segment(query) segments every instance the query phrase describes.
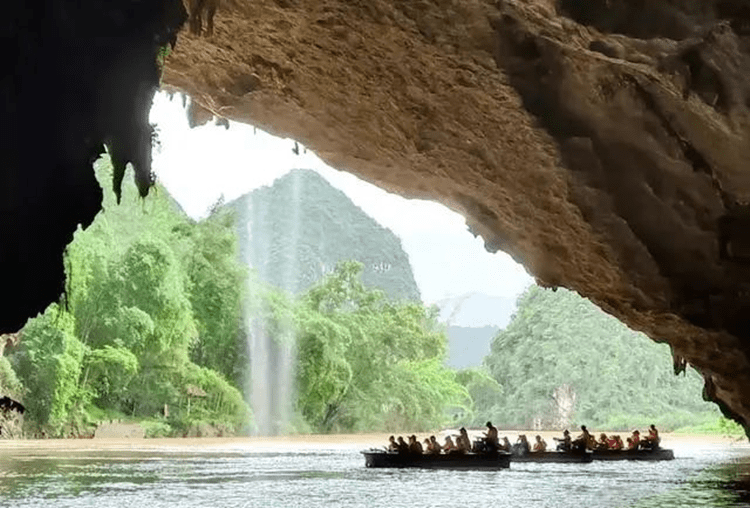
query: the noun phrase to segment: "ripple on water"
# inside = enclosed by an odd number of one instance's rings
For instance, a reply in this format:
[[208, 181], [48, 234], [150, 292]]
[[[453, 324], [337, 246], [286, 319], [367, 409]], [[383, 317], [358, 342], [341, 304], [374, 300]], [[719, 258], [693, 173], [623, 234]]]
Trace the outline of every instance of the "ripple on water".
[[748, 499], [748, 447], [724, 447], [679, 450], [675, 461], [657, 463], [599, 462], [588, 464], [513, 464], [511, 469], [502, 471], [451, 471], [366, 469], [361, 455], [353, 450], [317, 450], [313, 453], [217, 451], [181, 453], [167, 452], [91, 454], [42, 457], [0, 457], [0, 506], [65, 508], [70, 507], [235, 507], [239, 508], [310, 507], [453, 507], [460, 506], [509, 508], [533, 506], [543, 508], [618, 507], [657, 508], [682, 507], [745, 507]]

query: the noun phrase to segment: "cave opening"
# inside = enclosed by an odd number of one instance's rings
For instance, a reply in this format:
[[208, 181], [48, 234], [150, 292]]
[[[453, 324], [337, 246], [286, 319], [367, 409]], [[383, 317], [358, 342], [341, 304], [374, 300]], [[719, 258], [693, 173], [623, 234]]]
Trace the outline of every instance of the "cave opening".
[[[244, 433], [270, 435], [307, 431], [386, 430], [386, 426], [441, 424], [479, 425], [489, 418], [502, 428], [560, 429], [583, 423], [619, 430], [656, 423], [665, 430], [718, 425], [720, 412], [700, 398], [701, 376], [689, 367], [686, 379], [673, 377], [678, 369], [685, 372], [685, 359], [670, 354], [669, 348], [631, 330], [573, 291], [541, 289], [508, 254], [488, 252], [483, 240], [470, 232], [464, 217], [435, 202], [405, 199], [328, 166], [297, 141], [275, 138], [251, 126], [213, 117], [186, 96], [158, 94], [150, 115], [156, 131], [153, 166], [158, 184], [144, 201], [128, 176], [120, 205], [109, 187], [113, 169], [106, 156], [97, 162], [97, 175], [104, 190], [103, 211], [90, 228], [78, 232], [67, 253], [67, 307], [45, 312], [19, 335], [30, 341], [53, 328], [86, 351], [78, 361], [83, 386], [105, 381], [106, 388], [93, 389], [96, 412], [139, 419], [154, 435]], [[400, 366], [389, 382], [413, 375], [412, 385], [426, 389], [443, 379], [445, 391], [458, 390], [465, 396], [433, 403], [448, 420], [434, 414], [424, 422], [405, 416], [404, 401], [356, 382], [375, 368], [356, 356], [355, 349], [423, 350], [414, 357], [390, 359]], [[24, 344], [8, 342], [13, 365], [24, 367]], [[405, 343], [393, 338], [411, 325], [422, 329]], [[369, 322], [355, 311], [364, 309], [381, 319]], [[330, 309], [348, 316], [344, 321], [331, 320]], [[402, 313], [422, 316], [408, 326]], [[384, 399], [370, 407], [356, 398]], [[240, 418], [242, 403], [244, 399], [250, 412]], [[348, 261], [360, 263], [359, 269], [339, 264]], [[592, 377], [608, 381], [592, 388]], [[75, 356], [68, 343], [62, 351]], [[70, 428], [58, 420], [58, 431]]]

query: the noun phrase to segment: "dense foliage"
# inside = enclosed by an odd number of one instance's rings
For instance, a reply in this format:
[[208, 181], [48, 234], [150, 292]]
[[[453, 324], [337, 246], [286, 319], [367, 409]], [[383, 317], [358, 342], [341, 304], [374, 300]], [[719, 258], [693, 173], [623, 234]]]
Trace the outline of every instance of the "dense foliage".
[[[247, 401], [252, 399], [249, 344], [254, 334], [266, 336], [272, 349], [292, 351], [294, 355], [270, 355], [270, 372], [291, 368], [296, 390], [289, 402], [293, 423], [282, 430], [341, 431], [387, 429], [392, 427], [433, 428], [446, 423], [450, 408], [467, 408], [469, 395], [444, 365], [446, 338], [434, 312], [413, 301], [396, 301], [362, 283], [362, 263], [340, 263], [306, 292], [294, 296], [260, 281], [239, 259], [234, 209], [215, 206], [209, 218], [198, 223], [189, 220], [163, 188], [157, 187], [147, 199], [141, 201], [132, 185], [125, 186], [121, 205], [105, 190], [103, 211], [88, 229], [77, 232], [66, 253], [67, 283], [66, 300], [26, 323], [20, 345], [0, 367], [5, 387], [27, 404], [27, 433], [61, 436], [89, 434], [99, 420], [143, 421], [149, 435], [190, 435], [212, 428], [215, 433], [247, 432], [254, 427]], [[106, 190], [113, 171], [106, 159], [96, 163], [97, 176]], [[283, 406], [276, 391], [270, 405]]]
[[490, 418], [502, 426], [525, 428], [536, 426], [555, 428], [581, 424], [610, 429], [623, 429], [655, 423], [666, 429], [717, 421], [719, 414], [715, 406], [701, 399], [702, 377], [691, 368], [684, 376], [675, 377], [669, 347], [652, 341], [644, 335], [633, 331], [579, 295], [563, 289], [554, 291], [532, 286], [519, 298], [517, 311], [508, 327], [498, 333], [493, 341], [491, 351], [485, 360], [485, 369], [461, 375], [474, 400], [475, 423]]
[[446, 410], [469, 405], [468, 392], [455, 380], [455, 373], [444, 366], [446, 335], [436, 319], [436, 312], [414, 302], [394, 303], [385, 298], [382, 292], [366, 288], [360, 280], [361, 264], [353, 262], [338, 264], [337, 269], [305, 294], [300, 306], [297, 341], [299, 364], [298, 370], [299, 409], [307, 421], [317, 430], [384, 430], [396, 428], [425, 429], [438, 427], [446, 422]]
[[[163, 188], [157, 187], [148, 199], [141, 200], [132, 184], [124, 187], [122, 205], [117, 206], [112, 192], [105, 192], [103, 211], [86, 231], [78, 231], [66, 253], [67, 289], [64, 305], [53, 305], [42, 315], [29, 321], [22, 331], [21, 347], [10, 356], [23, 388], [23, 399], [28, 409], [26, 420], [29, 431], [53, 435], [78, 435], [90, 432], [97, 419], [159, 419], [163, 432], [188, 434], [201, 425], [210, 425], [218, 432], [235, 432], [249, 425], [249, 409], [237, 387], [238, 358], [236, 345], [245, 272], [237, 262], [237, 247], [231, 218], [217, 215], [198, 225], [187, 219]], [[97, 176], [106, 190], [112, 174], [110, 162], [101, 159], [96, 165]]]

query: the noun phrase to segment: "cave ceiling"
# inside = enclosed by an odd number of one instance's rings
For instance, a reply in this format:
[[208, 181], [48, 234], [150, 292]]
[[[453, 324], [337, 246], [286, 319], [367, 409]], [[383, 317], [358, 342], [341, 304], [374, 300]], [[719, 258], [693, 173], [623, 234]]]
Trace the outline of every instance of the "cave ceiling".
[[[482, 237], [489, 251], [506, 250], [545, 286], [573, 288], [634, 328], [671, 345], [676, 360], [696, 366], [706, 378], [705, 394], [748, 428], [750, 413], [750, 0], [392, 0], [222, 0], [207, 33], [208, 12], [203, 12], [201, 28], [194, 19], [179, 34], [161, 75], [162, 88], [191, 96], [193, 120], [209, 115], [247, 123], [302, 142], [329, 164], [404, 196], [438, 200], [464, 215], [471, 230]], [[143, 40], [143, 45], [123, 50], [99, 35], [86, 40], [117, 58], [85, 64], [70, 58], [83, 44], [32, 46], [31, 58], [66, 57], [79, 75], [61, 65], [42, 71], [21, 66], [33, 90], [47, 92], [47, 100], [33, 112], [56, 111], [43, 133], [67, 141], [37, 156], [58, 172], [46, 168], [45, 203], [38, 192], [25, 201], [14, 198], [7, 185], [28, 186], [21, 172], [4, 171], [4, 221], [19, 245], [35, 245], [16, 224], [30, 224], [37, 235], [58, 231], [61, 239], [69, 238], [76, 223], [91, 221], [100, 200], [89, 173], [74, 170], [94, 158], [105, 142], [121, 163], [132, 162], [144, 190], [150, 178], [150, 157], [142, 148], [149, 134], [144, 99], [152, 96], [160, 79], [152, 67], [123, 73], [170, 41], [186, 17], [179, 0], [161, 0], [116, 41]], [[1, 326], [11, 328], [60, 285], [59, 261], [46, 274], [59, 285], [24, 287], [14, 315], [9, 311]], [[8, 101], [0, 103], [19, 132], [6, 156], [20, 168], [21, 155], [34, 149], [21, 135], [36, 125]], [[97, 120], [82, 130], [79, 109], [60, 106], [61, 98], [80, 100], [82, 79], [90, 73], [99, 77], [88, 85], [99, 102], [85, 105]], [[109, 7], [90, 1], [81, 2], [107, 23], [124, 26], [118, 7], [146, 4], [132, 0], [113, 0]], [[23, 250], [6, 244], [0, 252], [3, 274], [20, 282]], [[37, 260], [44, 263], [61, 250], [58, 239]], [[23, 94], [15, 81], [4, 81], [1, 89]], [[10, 25], [0, 27], [25, 42], [27, 36]], [[57, 92], [36, 83], [40, 78], [59, 83]], [[58, 179], [71, 194], [60, 199]], [[65, 210], [66, 222], [52, 210]], [[73, 13], [88, 20], [92, 13]]]

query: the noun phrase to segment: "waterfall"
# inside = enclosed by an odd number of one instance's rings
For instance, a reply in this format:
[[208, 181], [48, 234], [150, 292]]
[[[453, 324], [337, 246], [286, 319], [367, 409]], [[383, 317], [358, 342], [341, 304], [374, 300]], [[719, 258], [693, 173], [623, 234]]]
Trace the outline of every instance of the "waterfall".
[[[279, 435], [290, 431], [295, 392], [294, 388], [295, 364], [296, 360], [293, 324], [274, 314], [262, 297], [252, 294], [253, 285], [251, 281], [245, 308], [245, 326], [250, 363], [249, 368], [250, 373], [245, 392], [249, 397], [249, 402], [253, 412], [256, 435]], [[245, 219], [247, 230], [247, 240], [245, 262], [251, 264], [250, 252], [254, 249], [264, 248], [263, 256], [270, 256], [273, 241], [268, 232], [252, 231], [253, 218], [265, 216], [269, 211], [255, 209], [252, 198], [248, 198]], [[295, 174], [293, 178], [293, 193], [289, 205], [292, 211], [292, 224], [287, 232], [294, 247], [291, 251], [296, 253], [299, 239], [299, 208], [301, 188], [299, 177]], [[297, 255], [284, 261], [282, 277], [283, 283], [282, 289], [290, 292], [295, 290], [299, 269]], [[268, 269], [266, 264], [255, 267], [261, 280], [268, 280], [263, 271]]]

